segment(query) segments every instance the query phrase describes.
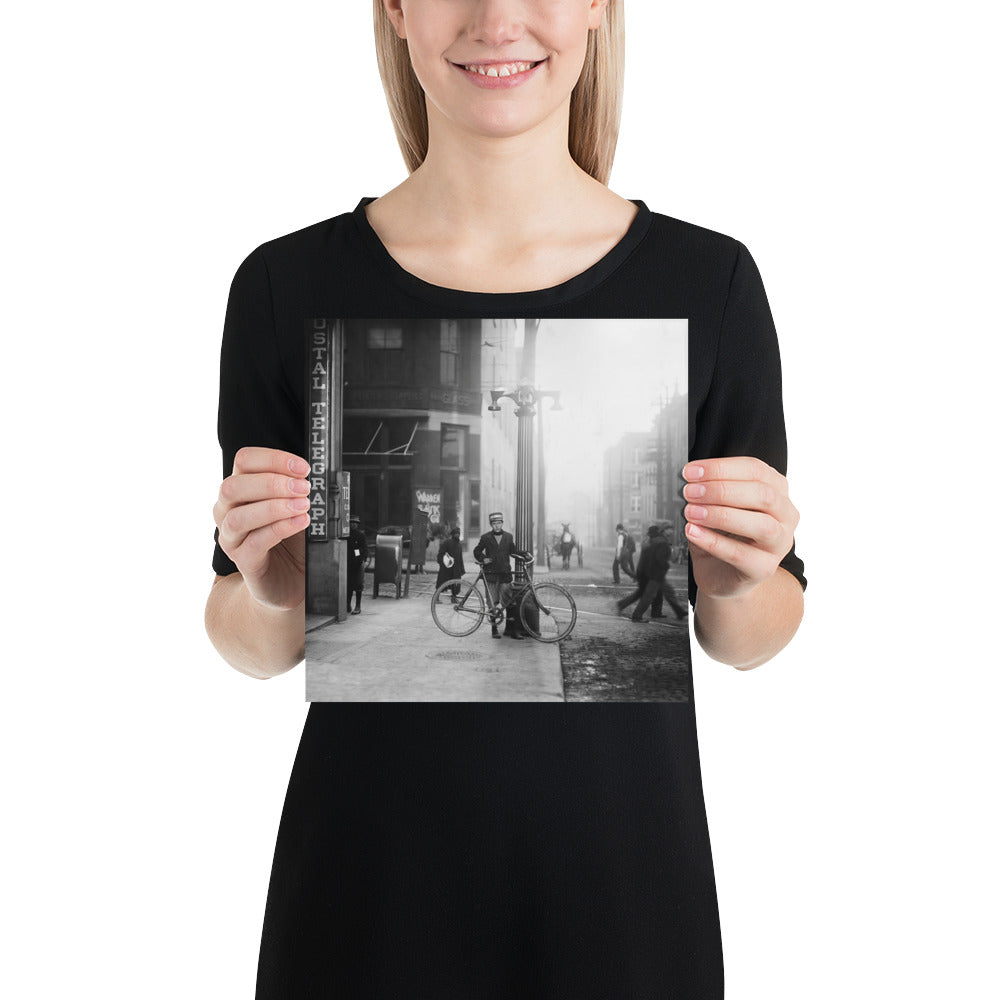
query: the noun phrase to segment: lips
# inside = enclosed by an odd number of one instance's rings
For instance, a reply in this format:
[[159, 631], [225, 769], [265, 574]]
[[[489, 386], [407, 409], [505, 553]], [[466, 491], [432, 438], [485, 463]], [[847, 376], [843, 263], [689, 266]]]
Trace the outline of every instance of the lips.
[[472, 62], [463, 64], [453, 63], [456, 69], [474, 84], [486, 89], [507, 89], [524, 83], [535, 75], [539, 66], [547, 60], [536, 61], [518, 60]]

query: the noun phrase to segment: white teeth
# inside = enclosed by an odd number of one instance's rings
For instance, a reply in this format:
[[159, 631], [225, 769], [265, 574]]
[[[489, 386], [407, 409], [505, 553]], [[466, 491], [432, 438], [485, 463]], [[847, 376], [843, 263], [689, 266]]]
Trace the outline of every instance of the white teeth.
[[507, 77], [527, 70], [532, 68], [534, 64], [530, 62], [519, 62], [500, 65], [482, 66], [468, 66], [464, 67], [467, 71], [475, 72], [480, 75], [492, 77]]

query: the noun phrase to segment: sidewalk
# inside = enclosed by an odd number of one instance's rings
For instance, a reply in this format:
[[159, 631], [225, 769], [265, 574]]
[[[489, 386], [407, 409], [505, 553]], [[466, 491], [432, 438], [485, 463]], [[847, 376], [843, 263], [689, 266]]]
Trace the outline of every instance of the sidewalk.
[[409, 598], [364, 596], [361, 614], [339, 623], [323, 616], [306, 616], [306, 698], [310, 701], [484, 701], [559, 702], [564, 700], [559, 645], [528, 640], [493, 639], [487, 619], [474, 634], [461, 639], [448, 636], [435, 625], [430, 608], [431, 586], [412, 578]]

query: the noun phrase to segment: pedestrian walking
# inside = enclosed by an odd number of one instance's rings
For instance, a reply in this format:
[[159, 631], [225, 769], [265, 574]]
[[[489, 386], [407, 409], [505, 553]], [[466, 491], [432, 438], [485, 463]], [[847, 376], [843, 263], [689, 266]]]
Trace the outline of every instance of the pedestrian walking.
[[[629, 596], [615, 601], [620, 613], [633, 604], [640, 601], [648, 594], [647, 608], [654, 601], [659, 591], [659, 584], [655, 580], [651, 571], [652, 567], [652, 549], [653, 541], [659, 534], [659, 527], [651, 524], [647, 530], [647, 536], [643, 541], [640, 551], [640, 555], [635, 575], [636, 583], [636, 588]], [[631, 617], [633, 621], [641, 621], [642, 617], [633, 613]]]
[[664, 565], [663, 575], [660, 579], [658, 592], [652, 603], [650, 618], [654, 619], [667, 617], [663, 614], [663, 607], [664, 599], [670, 605], [678, 620], [682, 620], [688, 617], [687, 609], [677, 597], [675, 589], [667, 578], [668, 569], [671, 564], [673, 555], [673, 542], [674, 528], [672, 523], [668, 522], [660, 526], [660, 533], [655, 544], [660, 545], [662, 550], [660, 557]]
[[[361, 600], [364, 587], [364, 569], [368, 554], [368, 545], [358, 516], [350, 516], [349, 521], [350, 528], [347, 543], [347, 611], [354, 615], [360, 614]], [[352, 611], [352, 597], [354, 601], [354, 606]]]
[[439, 567], [435, 588], [439, 588], [445, 583], [451, 580], [455, 581], [452, 590], [452, 602], [456, 600], [458, 589], [458, 584], [465, 572], [461, 542], [461, 529], [456, 526], [451, 529], [449, 537], [441, 541], [438, 549], [437, 560]]
[[[504, 519], [502, 512], [494, 512], [489, 515], [491, 530], [483, 535], [473, 551], [474, 558], [483, 564], [483, 574], [493, 601], [506, 611], [506, 623], [503, 635], [516, 639], [525, 639], [524, 633], [515, 608], [511, 607], [513, 577], [510, 562], [512, 555], [528, 560], [531, 554], [517, 548], [512, 534], [503, 529]], [[492, 637], [501, 638], [497, 622], [492, 622]]]
[[[636, 608], [632, 615], [632, 620], [637, 622], [642, 621], [645, 611], [652, 605], [651, 618], [663, 618], [662, 607], [664, 599], [669, 603], [679, 621], [687, 618], [687, 610], [677, 599], [674, 589], [665, 579], [669, 568], [671, 548], [663, 527], [655, 525], [650, 528], [650, 543], [643, 554], [647, 561], [646, 566], [647, 582]], [[668, 526], [667, 531], [672, 531], [672, 526]]]
[[633, 558], [633, 554], [635, 550], [635, 540], [622, 523], [617, 523], [616, 528], [616, 542], [615, 553], [612, 565], [613, 579], [616, 585], [621, 584], [620, 572], [624, 572], [630, 579], [635, 579], [635, 568]]

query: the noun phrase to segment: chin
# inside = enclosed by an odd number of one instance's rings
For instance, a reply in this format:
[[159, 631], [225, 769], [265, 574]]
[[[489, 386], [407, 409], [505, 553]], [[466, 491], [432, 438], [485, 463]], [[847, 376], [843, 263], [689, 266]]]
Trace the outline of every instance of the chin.
[[502, 139], [513, 138], [528, 133], [544, 124], [551, 116], [530, 117], [518, 112], [524, 109], [495, 107], [479, 116], [464, 116], [461, 126], [478, 135], [488, 138]]

